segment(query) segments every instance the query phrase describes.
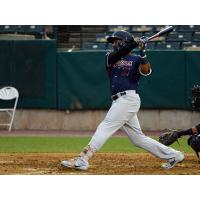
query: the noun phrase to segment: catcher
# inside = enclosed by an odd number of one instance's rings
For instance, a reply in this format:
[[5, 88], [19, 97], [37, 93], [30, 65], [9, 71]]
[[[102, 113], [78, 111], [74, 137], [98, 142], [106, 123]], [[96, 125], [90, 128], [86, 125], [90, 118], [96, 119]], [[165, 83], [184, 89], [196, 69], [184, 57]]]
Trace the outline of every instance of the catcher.
[[191, 128], [184, 130], [179, 131], [175, 130], [169, 130], [169, 131], [164, 133], [160, 135], [159, 140], [159, 142], [163, 144], [168, 146], [172, 144], [176, 141], [178, 142], [178, 138], [182, 137], [183, 136], [191, 136], [188, 139], [188, 144], [196, 153], [198, 158], [200, 159], [198, 152], [200, 152], [200, 124], [197, 125]]

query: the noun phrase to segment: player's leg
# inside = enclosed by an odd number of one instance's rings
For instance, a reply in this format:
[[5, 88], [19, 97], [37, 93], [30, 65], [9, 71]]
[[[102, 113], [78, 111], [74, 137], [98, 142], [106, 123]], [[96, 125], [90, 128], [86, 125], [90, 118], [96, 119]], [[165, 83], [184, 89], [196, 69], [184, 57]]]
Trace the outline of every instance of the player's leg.
[[142, 148], [151, 153], [157, 157], [164, 159], [168, 161], [163, 167], [169, 169], [167, 168], [172, 168], [176, 163], [181, 161], [184, 159], [184, 155], [181, 152], [177, 151], [170, 147], [168, 147], [149, 137], [143, 134], [142, 130], [141, 130], [139, 122], [137, 117], [137, 113], [134, 113], [132, 118], [125, 124], [124, 124], [123, 128], [127, 134], [132, 143], [137, 146]]
[[104, 120], [101, 122], [96, 131], [94, 135], [88, 145], [93, 151], [94, 152], [98, 151], [108, 139], [109, 138], [119, 129], [127, 122], [132, 118], [132, 114], [134, 110], [136, 113], [139, 109], [140, 105], [140, 100], [139, 95], [132, 91], [129, 91], [127, 95], [120, 98], [116, 101], [114, 101]]
[[100, 123], [95, 132], [89, 143], [83, 150], [79, 155], [77, 158], [67, 161], [69, 160], [62, 161], [61, 164], [67, 167], [85, 170], [88, 168], [88, 161], [93, 155], [96, 151], [100, 150], [100, 149], [107, 140], [120, 128], [124, 125], [124, 123], [128, 121], [132, 115], [128, 110], [127, 104], [121, 103], [121, 101], [116, 101], [115, 103], [114, 101], [104, 120]]

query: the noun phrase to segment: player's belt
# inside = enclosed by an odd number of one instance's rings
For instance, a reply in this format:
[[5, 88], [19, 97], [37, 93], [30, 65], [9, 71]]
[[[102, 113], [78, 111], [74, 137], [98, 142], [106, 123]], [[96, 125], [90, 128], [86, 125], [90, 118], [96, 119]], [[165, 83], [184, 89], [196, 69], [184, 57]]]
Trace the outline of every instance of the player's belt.
[[111, 96], [111, 98], [113, 101], [118, 99], [121, 95], [122, 96], [126, 95], [126, 94], [125, 90], [124, 92], [121, 92]]

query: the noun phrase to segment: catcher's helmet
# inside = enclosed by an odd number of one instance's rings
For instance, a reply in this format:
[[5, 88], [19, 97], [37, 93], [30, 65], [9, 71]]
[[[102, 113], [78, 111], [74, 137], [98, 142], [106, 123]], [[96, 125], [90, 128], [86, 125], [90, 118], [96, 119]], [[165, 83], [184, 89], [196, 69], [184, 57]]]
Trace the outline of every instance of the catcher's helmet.
[[114, 39], [118, 39], [122, 41], [123, 42], [133, 42], [134, 40], [134, 39], [131, 33], [127, 32], [128, 31], [120, 30], [122, 31], [117, 31], [112, 34], [111, 36], [107, 36], [106, 38], [109, 43], [113, 43]]
[[190, 136], [188, 140], [188, 145], [190, 145], [192, 149], [196, 152], [198, 159], [199, 157], [198, 151], [199, 153], [200, 151], [200, 134], [195, 134], [191, 136]]

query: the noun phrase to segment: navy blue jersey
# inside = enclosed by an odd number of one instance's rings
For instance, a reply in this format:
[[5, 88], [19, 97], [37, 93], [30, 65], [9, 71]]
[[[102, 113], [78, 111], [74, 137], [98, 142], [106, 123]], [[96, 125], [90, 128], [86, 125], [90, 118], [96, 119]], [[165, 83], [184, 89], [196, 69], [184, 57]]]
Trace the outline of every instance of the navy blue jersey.
[[108, 74], [110, 80], [110, 84], [112, 96], [113, 95], [117, 94], [116, 93], [128, 90], [137, 90], [138, 88], [139, 80], [141, 76], [140, 72], [139, 71], [139, 67], [141, 63], [141, 58], [139, 55], [127, 54], [119, 59], [117, 62], [113, 63], [112, 64], [112, 59], [109, 60], [109, 56], [113, 53], [107, 53], [106, 56], [107, 62], [106, 66]]

